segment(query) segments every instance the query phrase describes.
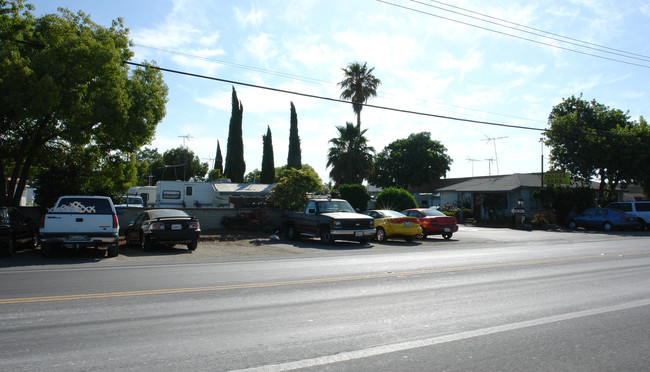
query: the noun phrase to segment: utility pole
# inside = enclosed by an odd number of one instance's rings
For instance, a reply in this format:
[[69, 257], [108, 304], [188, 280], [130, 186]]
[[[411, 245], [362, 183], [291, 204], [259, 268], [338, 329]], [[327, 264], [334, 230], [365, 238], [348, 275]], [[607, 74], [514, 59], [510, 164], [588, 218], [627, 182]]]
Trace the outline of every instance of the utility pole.
[[491, 176], [491, 165], [493, 161], [494, 163], [494, 158], [488, 158], [490, 159], [486, 159], [484, 160], [488, 161], [489, 169], [489, 176]]
[[186, 169], [185, 165], [186, 163], [186, 159], [185, 157], [187, 150], [185, 143], [186, 138], [189, 142], [190, 138], [192, 138], [191, 134], [186, 134], [188, 135], [178, 136], [183, 138], [183, 149], [185, 150], [183, 154], [183, 181], [185, 181], [186, 175]]
[[544, 173], [544, 138], [540, 138], [539, 142], [541, 143], [541, 186], [543, 189], [544, 185], [544, 179], [543, 181]]

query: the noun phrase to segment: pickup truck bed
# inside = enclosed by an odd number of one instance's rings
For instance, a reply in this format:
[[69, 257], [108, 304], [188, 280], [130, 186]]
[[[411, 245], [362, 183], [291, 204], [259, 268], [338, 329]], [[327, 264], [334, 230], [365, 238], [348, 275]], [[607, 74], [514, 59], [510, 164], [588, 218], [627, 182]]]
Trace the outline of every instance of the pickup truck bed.
[[115, 209], [111, 199], [107, 197], [95, 196], [62, 196], [57, 202], [54, 208], [50, 209], [42, 218], [39, 234], [42, 254], [46, 256], [52, 255], [57, 248], [68, 247], [80, 248], [85, 247], [94, 247], [107, 246], [107, 256], [113, 257], [118, 255], [119, 225]]

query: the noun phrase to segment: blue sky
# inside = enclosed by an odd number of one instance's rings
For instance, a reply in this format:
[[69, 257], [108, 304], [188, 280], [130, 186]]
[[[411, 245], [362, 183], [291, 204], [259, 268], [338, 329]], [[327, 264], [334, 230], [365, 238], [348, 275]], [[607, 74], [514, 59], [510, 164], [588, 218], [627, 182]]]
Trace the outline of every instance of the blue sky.
[[[547, 127], [547, 118], [552, 107], [573, 94], [628, 112], [633, 119], [650, 115], [648, 84], [650, 77], [650, 4], [643, 0], [454, 1], [362, 0], [347, 1], [285, 0], [243, 1], [165, 0], [33, 0], [36, 15], [56, 12], [58, 7], [87, 13], [94, 22], [107, 26], [117, 17], [122, 17], [135, 45], [133, 62], [154, 61], [163, 68], [337, 99], [341, 93], [336, 83], [343, 79], [341, 68], [354, 61], [367, 62], [382, 83], [370, 104], [457, 118], [542, 129]], [[448, 178], [541, 171], [540, 156], [549, 152], [540, 144], [541, 132], [400, 113], [366, 107], [360, 115], [369, 143], [379, 152], [392, 141], [425, 131], [445, 145], [453, 161]], [[244, 107], [243, 125], [246, 172], [262, 168], [262, 135], [271, 127], [276, 167], [286, 164], [291, 101], [297, 108], [303, 162], [314, 167], [324, 182], [330, 181], [326, 155], [330, 139], [337, 136], [336, 126], [356, 121], [351, 105], [240, 86], [234, 86]], [[219, 140], [225, 159], [231, 104], [231, 84], [167, 73], [163, 74], [169, 90], [166, 118], [157, 127], [155, 139], [150, 146], [162, 152], [183, 145], [183, 136], [192, 135], [184, 143], [204, 161], [212, 164]], [[529, 33], [515, 30], [513, 23], [526, 26]], [[569, 43], [557, 41], [559, 35], [570, 37]]]

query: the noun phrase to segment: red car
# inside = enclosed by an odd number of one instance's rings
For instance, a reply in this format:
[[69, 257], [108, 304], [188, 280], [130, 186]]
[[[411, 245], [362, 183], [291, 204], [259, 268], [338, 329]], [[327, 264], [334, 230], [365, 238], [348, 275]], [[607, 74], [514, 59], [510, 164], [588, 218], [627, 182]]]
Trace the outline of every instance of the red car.
[[423, 231], [422, 234], [424, 239], [428, 235], [441, 235], [445, 239], [449, 239], [452, 237], [453, 233], [458, 231], [458, 227], [456, 218], [452, 216], [448, 216], [437, 210], [433, 209], [417, 208], [402, 211], [406, 216], [419, 218], [418, 219]]

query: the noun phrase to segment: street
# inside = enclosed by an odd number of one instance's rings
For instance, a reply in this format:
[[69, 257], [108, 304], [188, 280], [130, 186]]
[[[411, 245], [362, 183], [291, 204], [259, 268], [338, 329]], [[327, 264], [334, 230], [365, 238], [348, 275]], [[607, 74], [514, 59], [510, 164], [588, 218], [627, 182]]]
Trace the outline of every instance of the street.
[[448, 242], [438, 236], [410, 243], [397, 239], [363, 246], [349, 241], [327, 246], [314, 239], [298, 242], [265, 240], [203, 243], [191, 254], [181, 247], [144, 253], [134, 248], [122, 248], [118, 258], [103, 258], [92, 252], [74, 252], [53, 259], [41, 259], [36, 251], [25, 251], [0, 261], [0, 329], [1, 333], [0, 370], [86, 371], [91, 370], [245, 370], [278, 371], [286, 370], [377, 371], [413, 370], [452, 371], [647, 370], [650, 360], [650, 243], [649, 231], [524, 231], [463, 226]]

